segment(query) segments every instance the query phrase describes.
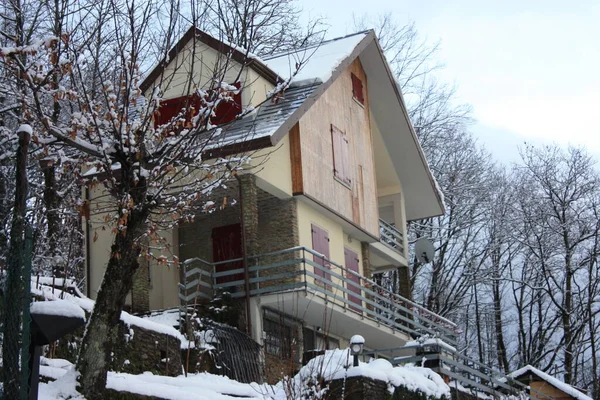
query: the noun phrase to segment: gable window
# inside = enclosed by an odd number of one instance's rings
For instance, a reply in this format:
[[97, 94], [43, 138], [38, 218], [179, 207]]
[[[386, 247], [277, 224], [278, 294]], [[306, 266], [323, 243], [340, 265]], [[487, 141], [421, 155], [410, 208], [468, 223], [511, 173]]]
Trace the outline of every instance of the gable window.
[[352, 90], [354, 99], [358, 101], [359, 103], [364, 105], [364, 97], [363, 84], [360, 78], [358, 78], [355, 74], [351, 73], [352, 86]]
[[331, 127], [333, 154], [334, 177], [338, 179], [342, 183], [350, 188], [351, 182], [349, 151], [349, 141], [345, 132], [336, 127], [332, 123]]

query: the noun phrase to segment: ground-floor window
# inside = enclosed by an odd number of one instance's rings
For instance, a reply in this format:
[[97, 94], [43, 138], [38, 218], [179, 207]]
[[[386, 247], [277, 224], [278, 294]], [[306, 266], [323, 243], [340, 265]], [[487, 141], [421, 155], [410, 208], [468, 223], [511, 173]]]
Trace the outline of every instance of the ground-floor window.
[[269, 354], [274, 355], [283, 359], [287, 359], [291, 358], [292, 332], [292, 327], [285, 324], [285, 321], [279, 321], [272, 317], [265, 316], [263, 320], [264, 341], [265, 351]]

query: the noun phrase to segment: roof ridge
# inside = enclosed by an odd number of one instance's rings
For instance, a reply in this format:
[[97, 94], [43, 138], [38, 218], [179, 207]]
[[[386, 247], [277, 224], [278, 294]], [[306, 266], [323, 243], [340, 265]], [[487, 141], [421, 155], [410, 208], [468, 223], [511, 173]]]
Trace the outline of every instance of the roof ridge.
[[275, 53], [270, 55], [261, 57], [265, 61], [291, 54], [306, 50], [317, 48], [325, 44], [345, 39], [351, 37], [363, 34], [368, 34], [372, 29], [367, 29], [350, 34], [330, 39], [325, 40], [318, 43], [305, 46], [294, 49], [286, 50], [279, 53]]

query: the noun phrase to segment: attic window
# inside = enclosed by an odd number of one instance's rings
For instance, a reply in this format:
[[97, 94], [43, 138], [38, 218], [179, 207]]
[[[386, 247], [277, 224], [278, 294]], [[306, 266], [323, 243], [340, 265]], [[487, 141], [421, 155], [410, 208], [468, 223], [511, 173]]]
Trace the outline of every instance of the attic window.
[[346, 186], [350, 187], [351, 183], [349, 152], [349, 141], [345, 132], [336, 127], [332, 123], [331, 127], [333, 154], [334, 177]]
[[358, 101], [359, 103], [364, 105], [364, 98], [363, 85], [361, 79], [356, 76], [355, 74], [351, 73], [352, 86], [352, 90], [354, 99]]

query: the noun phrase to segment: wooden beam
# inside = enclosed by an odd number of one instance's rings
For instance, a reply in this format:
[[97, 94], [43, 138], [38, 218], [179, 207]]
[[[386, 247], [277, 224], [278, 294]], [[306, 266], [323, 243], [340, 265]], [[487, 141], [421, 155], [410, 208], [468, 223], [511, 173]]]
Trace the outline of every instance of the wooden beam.
[[302, 156], [301, 151], [300, 132], [299, 123], [296, 123], [289, 132], [290, 142], [290, 151], [292, 175], [292, 191], [294, 195], [304, 194], [303, 183]]

